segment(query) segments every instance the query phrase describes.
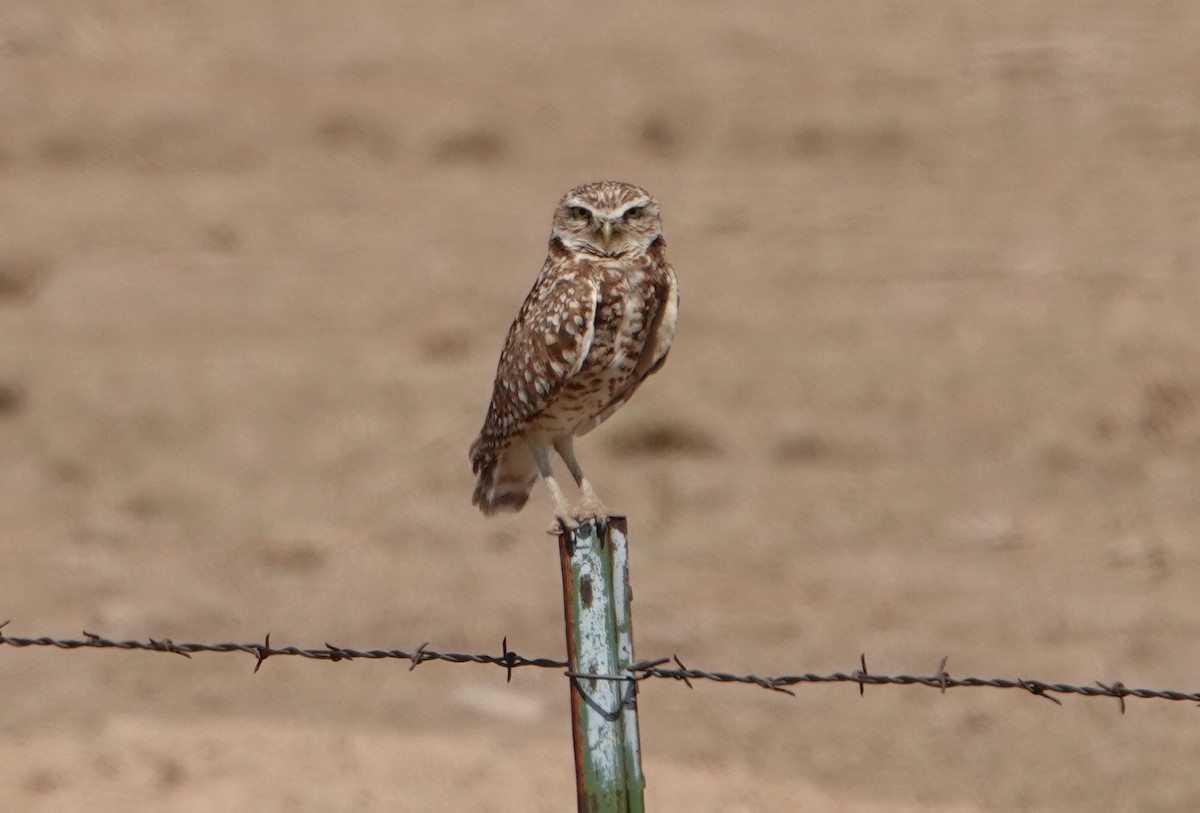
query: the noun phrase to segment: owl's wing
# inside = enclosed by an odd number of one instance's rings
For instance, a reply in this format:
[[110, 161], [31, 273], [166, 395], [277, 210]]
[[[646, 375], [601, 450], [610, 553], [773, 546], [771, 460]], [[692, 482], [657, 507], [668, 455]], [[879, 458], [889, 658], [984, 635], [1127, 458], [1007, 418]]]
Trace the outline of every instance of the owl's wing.
[[[592, 280], [571, 276], [536, 284], [525, 301], [508, 333], [498, 366], [491, 403], [477, 445], [494, 449], [505, 447], [509, 438], [521, 432], [529, 421], [548, 406], [565, 382], [581, 370], [592, 344], [599, 296], [598, 286]], [[477, 456], [473, 446], [472, 463], [477, 466]]]

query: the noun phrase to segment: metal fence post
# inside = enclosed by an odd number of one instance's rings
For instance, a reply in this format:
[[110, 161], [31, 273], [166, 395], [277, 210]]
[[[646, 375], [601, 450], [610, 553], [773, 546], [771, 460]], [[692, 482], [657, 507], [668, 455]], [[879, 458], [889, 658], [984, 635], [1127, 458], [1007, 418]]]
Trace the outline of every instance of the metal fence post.
[[611, 517], [604, 523], [592, 522], [559, 534], [559, 546], [563, 581], [565, 621], [568, 652], [578, 808], [581, 813], [642, 813], [644, 778], [641, 768], [635, 681], [614, 679], [630, 675], [633, 653], [626, 525], [624, 517]]

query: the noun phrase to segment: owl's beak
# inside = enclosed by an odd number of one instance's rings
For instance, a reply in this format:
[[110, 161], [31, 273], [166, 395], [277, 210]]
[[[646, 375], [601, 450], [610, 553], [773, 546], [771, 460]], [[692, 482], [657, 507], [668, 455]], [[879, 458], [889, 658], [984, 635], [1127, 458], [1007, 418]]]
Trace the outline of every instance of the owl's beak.
[[601, 226], [601, 234], [602, 240], [606, 248], [608, 248], [611, 241], [613, 228], [612, 227], [612, 221], [604, 220]]

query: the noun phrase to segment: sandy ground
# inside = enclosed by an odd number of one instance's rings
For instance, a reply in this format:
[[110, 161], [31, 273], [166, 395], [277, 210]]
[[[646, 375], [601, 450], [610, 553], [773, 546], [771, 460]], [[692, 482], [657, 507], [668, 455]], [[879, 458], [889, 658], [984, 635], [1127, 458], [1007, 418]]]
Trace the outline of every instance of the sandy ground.
[[[552, 205], [568, 186], [602, 177], [634, 180], [659, 195], [684, 300], [672, 359], [631, 405], [578, 447], [603, 496], [630, 516], [638, 655], [677, 654], [691, 666], [762, 674], [853, 670], [862, 651], [877, 672], [967, 674], [1196, 690], [1200, 671], [1200, 9], [1187, 2], [771, 2], [755, 3], [1, 2], [0, 6], [0, 614], [10, 635], [242, 640], [295, 644], [498, 651], [503, 635], [522, 654], [562, 656], [560, 587], [544, 492], [521, 515], [487, 520], [471, 509], [466, 449], [481, 420], [502, 335], [541, 263]], [[37, 811], [573, 810], [566, 687], [558, 674], [468, 666], [270, 661], [254, 676], [248, 658], [0, 649], [0, 781], [5, 809]], [[1069, 700], [1061, 707], [1015, 692], [802, 686], [794, 699], [752, 687], [647, 683], [640, 708], [652, 811], [1192, 811], [1200, 809], [1200, 726], [1190, 704]]]

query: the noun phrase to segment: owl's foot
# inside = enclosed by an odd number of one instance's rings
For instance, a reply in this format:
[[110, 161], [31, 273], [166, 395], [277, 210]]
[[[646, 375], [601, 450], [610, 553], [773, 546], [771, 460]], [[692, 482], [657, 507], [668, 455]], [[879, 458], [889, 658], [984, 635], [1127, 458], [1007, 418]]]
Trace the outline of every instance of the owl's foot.
[[577, 524], [594, 521], [602, 525], [609, 516], [607, 508], [593, 495], [583, 499], [575, 505], [571, 512], [572, 518], [576, 520]]
[[584, 500], [579, 503], [565, 516], [556, 513], [556, 517], [548, 529], [549, 534], [557, 536], [567, 532], [573, 531], [585, 524], [593, 522], [602, 528], [609, 517], [609, 513], [605, 507], [597, 501]]

